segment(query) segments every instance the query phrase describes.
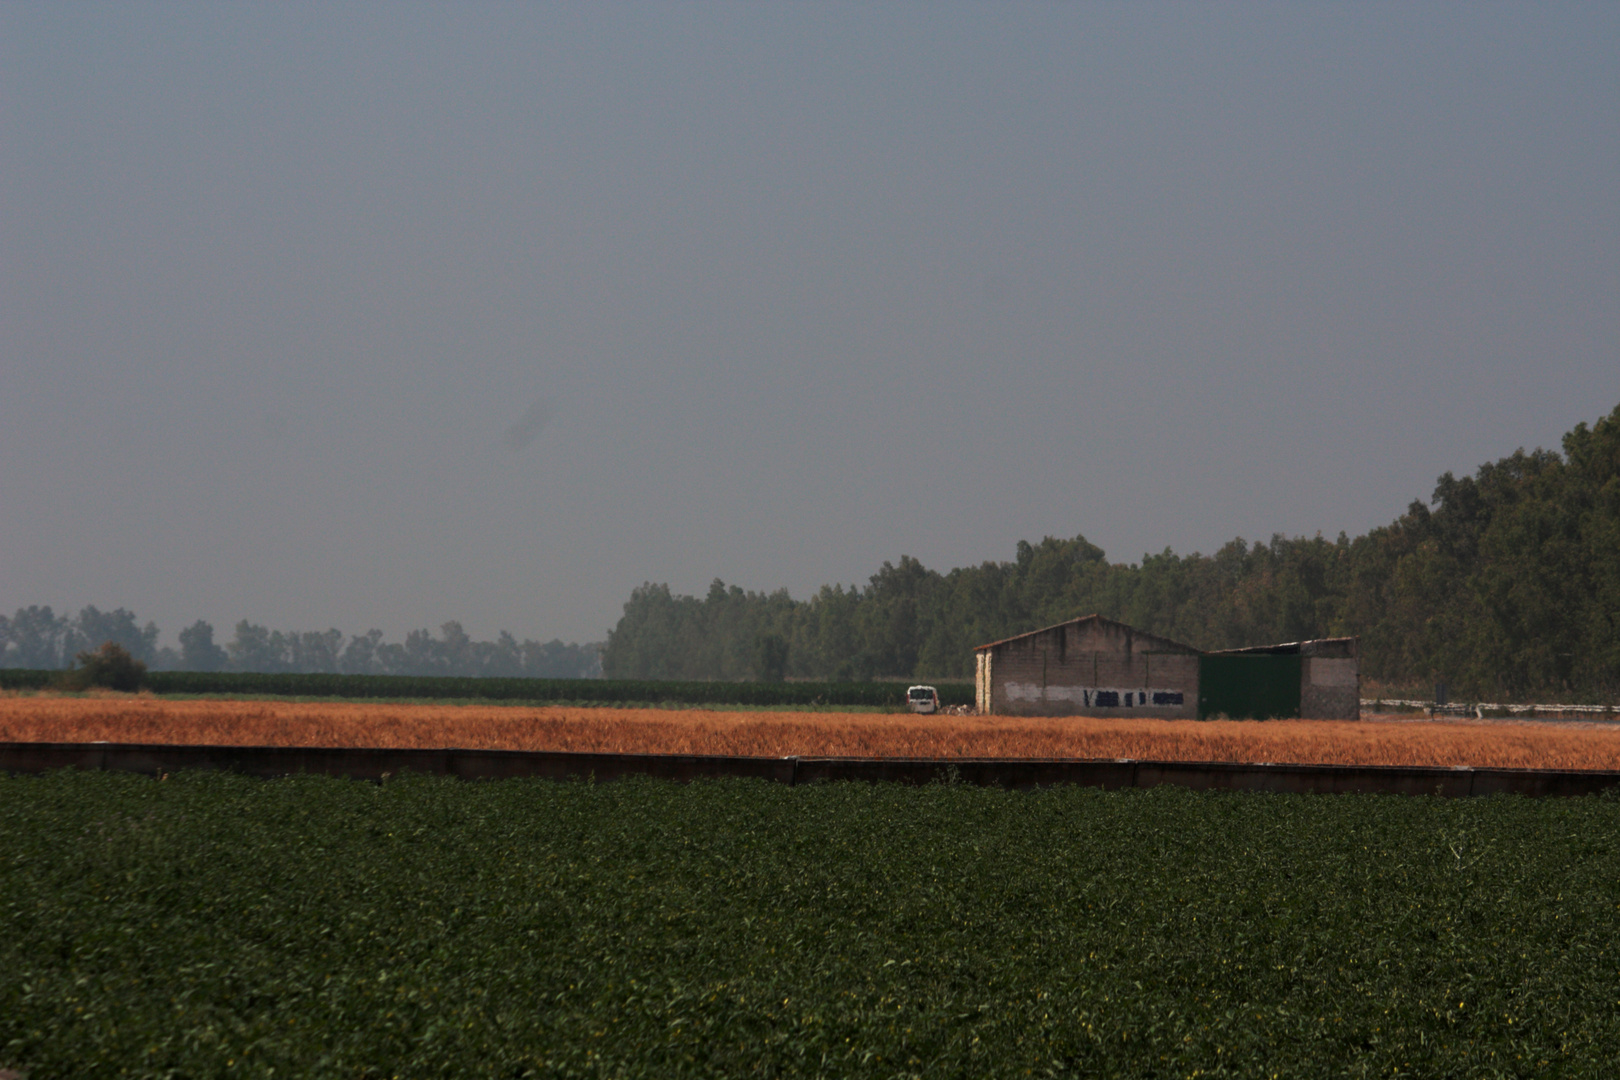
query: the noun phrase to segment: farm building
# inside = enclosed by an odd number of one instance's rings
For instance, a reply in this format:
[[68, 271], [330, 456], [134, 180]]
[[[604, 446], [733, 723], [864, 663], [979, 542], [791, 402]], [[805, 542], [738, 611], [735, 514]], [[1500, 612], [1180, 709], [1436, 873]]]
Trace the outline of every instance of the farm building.
[[1355, 638], [1328, 639], [1209, 653], [1093, 614], [976, 648], [976, 700], [979, 713], [1011, 715], [1082, 715], [1167, 718], [1268, 717], [1359, 718], [1359, 679]]
[[976, 650], [976, 691], [978, 712], [1015, 715], [1095, 715], [1188, 718], [1197, 717], [1200, 649], [1143, 632], [1095, 614], [982, 646]]

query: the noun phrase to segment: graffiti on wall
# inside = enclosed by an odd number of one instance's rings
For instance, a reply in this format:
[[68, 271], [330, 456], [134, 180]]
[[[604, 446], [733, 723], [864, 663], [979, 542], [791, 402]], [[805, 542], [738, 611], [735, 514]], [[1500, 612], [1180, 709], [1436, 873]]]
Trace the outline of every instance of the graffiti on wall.
[[1184, 704], [1184, 692], [1179, 690], [1144, 688], [1116, 688], [1049, 685], [1043, 688], [1039, 683], [1021, 683], [1008, 681], [1005, 688], [1007, 700], [1011, 702], [1021, 701], [1042, 702], [1068, 701], [1086, 708], [1177, 708]]

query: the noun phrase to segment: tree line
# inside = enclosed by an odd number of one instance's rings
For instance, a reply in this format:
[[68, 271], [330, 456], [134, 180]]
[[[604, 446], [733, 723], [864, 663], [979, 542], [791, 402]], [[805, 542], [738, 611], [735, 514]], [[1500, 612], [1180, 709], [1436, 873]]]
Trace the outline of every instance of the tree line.
[[829, 585], [802, 602], [782, 591], [754, 593], [716, 580], [703, 598], [673, 594], [667, 585], [647, 583], [634, 590], [602, 653], [603, 672], [613, 678], [774, 679], [964, 678], [971, 675], [974, 646], [1093, 612], [1208, 650], [1351, 634], [1361, 639], [1362, 677], [1415, 692], [1444, 680], [1455, 693], [1490, 701], [1547, 695], [1608, 701], [1620, 696], [1620, 411], [1619, 407], [1589, 427], [1581, 423], [1562, 439], [1562, 452], [1522, 449], [1461, 478], [1441, 475], [1429, 502], [1414, 501], [1397, 520], [1357, 537], [1272, 537], [1269, 542], [1231, 541], [1210, 555], [1163, 552], [1134, 564], [1114, 563], [1082, 536], [1018, 543], [1015, 559], [938, 572], [908, 556], [884, 565], [862, 586]]
[[380, 629], [348, 637], [336, 629], [316, 632], [278, 631], [244, 620], [236, 624], [232, 640], [218, 645], [212, 625], [200, 619], [178, 633], [179, 648], [158, 645], [159, 630], [155, 623], [139, 624], [134, 614], [123, 607], [107, 613], [88, 605], [76, 615], [56, 614], [49, 605], [21, 608], [11, 617], [0, 615], [0, 667], [46, 669], [71, 668], [76, 656], [112, 641], [151, 670], [223, 671], [438, 676], [566, 678], [598, 677], [601, 673], [600, 645], [521, 641], [503, 630], [495, 641], [473, 641], [455, 620], [441, 625], [439, 638], [424, 630], [411, 631], [402, 642], [386, 642]]

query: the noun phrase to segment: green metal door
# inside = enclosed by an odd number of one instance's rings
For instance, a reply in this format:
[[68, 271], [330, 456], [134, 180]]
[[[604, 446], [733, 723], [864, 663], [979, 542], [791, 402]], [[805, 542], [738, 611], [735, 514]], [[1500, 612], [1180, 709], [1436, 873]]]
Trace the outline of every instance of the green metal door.
[[1302, 657], [1298, 654], [1264, 654], [1206, 655], [1200, 657], [1198, 715], [1202, 720], [1220, 713], [1232, 718], [1262, 719], [1300, 716]]

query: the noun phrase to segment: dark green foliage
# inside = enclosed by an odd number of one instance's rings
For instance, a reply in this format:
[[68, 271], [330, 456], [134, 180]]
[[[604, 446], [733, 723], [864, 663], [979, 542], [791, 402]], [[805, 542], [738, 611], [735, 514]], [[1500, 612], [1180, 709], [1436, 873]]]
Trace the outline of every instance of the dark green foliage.
[[63, 685], [76, 689], [95, 687], [130, 692], [140, 689], [147, 676], [145, 665], [114, 641], [107, 641], [93, 651], [82, 651], [77, 654], [75, 668], [63, 674]]
[[180, 667], [185, 670], [204, 672], [218, 671], [224, 668], [228, 661], [228, 655], [224, 649], [214, 643], [212, 625], [203, 620], [198, 620], [189, 627], [179, 632], [179, 639], [181, 646]]
[[42, 669], [34, 669], [0, 668], [0, 689], [9, 690], [36, 690], [49, 688], [55, 685], [62, 672]]
[[784, 681], [788, 655], [788, 647], [786, 641], [779, 635], [771, 634], [760, 638], [758, 667], [759, 677], [762, 681], [778, 683]]
[[1619, 803], [1609, 800], [1447, 800], [1056, 789], [1027, 795], [958, 785], [790, 788], [750, 782], [573, 784], [406, 779], [379, 786], [317, 777], [268, 782], [218, 774], [179, 774], [160, 782], [124, 774], [67, 774], [0, 781], [0, 1065], [46, 1077], [270, 1075], [319, 1077], [602, 1076], [1234, 1076], [1608, 1077], [1620, 1050]]
[[98, 648], [104, 642], [113, 641], [136, 659], [149, 665], [158, 658], [157, 640], [159, 631], [154, 622], [139, 626], [133, 614], [124, 608], [105, 613], [93, 606], [86, 606], [75, 617], [64, 613], [58, 617], [50, 606], [33, 606], [18, 609], [12, 617], [0, 616], [0, 668], [63, 669], [70, 668], [77, 653]]
[[1620, 697], [1620, 407], [1591, 427], [1579, 425], [1563, 439], [1563, 453], [1519, 451], [1464, 478], [1442, 475], [1429, 505], [1415, 501], [1401, 518], [1354, 540], [1274, 536], [1267, 544], [1235, 539], [1211, 555], [1146, 554], [1139, 564], [1114, 564], [1083, 537], [1019, 543], [1015, 560], [937, 573], [909, 557], [882, 566], [865, 587], [829, 586], [802, 603], [778, 593], [750, 593], [716, 581], [702, 601], [650, 584], [635, 590], [603, 653], [603, 671], [612, 677], [756, 678], [751, 649], [768, 634], [788, 641], [786, 674], [803, 678], [970, 677], [975, 646], [1094, 612], [1203, 649], [1226, 649], [1331, 636], [1360, 636], [1363, 677], [1414, 689], [1444, 679], [1459, 696], [1488, 700], [1536, 699], [1607, 701]]
[[[704, 600], [673, 596], [667, 585], [646, 584], [634, 590], [626, 611], [603, 654], [603, 673], [609, 677], [652, 680], [757, 679], [766, 675], [764, 640], [772, 638], [788, 642], [796, 607], [784, 589], [772, 594], [747, 593], [735, 586], [728, 587], [716, 579]], [[870, 673], [851, 670], [825, 672], [824, 677], [842, 681], [867, 677]]]
[[503, 630], [494, 641], [474, 641], [455, 620], [443, 623], [439, 639], [426, 630], [410, 631], [403, 642], [386, 643], [379, 629], [350, 637], [346, 646], [341, 631], [305, 632], [273, 630], [242, 619], [225, 648], [215, 643], [213, 626], [201, 619], [179, 632], [180, 650], [157, 646], [159, 631], [154, 622], [138, 626], [132, 613], [122, 608], [105, 613], [90, 605], [74, 616], [57, 616], [49, 606], [18, 609], [12, 617], [0, 616], [0, 669], [66, 669], [76, 652], [106, 641], [114, 641], [152, 669], [164, 671], [298, 673], [525, 678], [588, 678], [600, 673], [600, 645], [518, 640]]
[[517, 640], [504, 630], [492, 641], [474, 641], [456, 620], [443, 623], [439, 639], [426, 630], [409, 631], [403, 642], [389, 643], [378, 629], [350, 637], [346, 646], [343, 633], [336, 629], [319, 632], [278, 631], [244, 620], [237, 622], [233, 637], [209, 667], [186, 660], [178, 666], [194, 671], [225, 669], [244, 672], [277, 673], [338, 673], [364, 675], [441, 676], [519, 678], [585, 678], [599, 672], [599, 646]]
[[[227, 694], [357, 698], [588, 702], [606, 704], [834, 705], [902, 708], [906, 686], [892, 682], [848, 683], [803, 682], [781, 683], [599, 679], [543, 679], [232, 672], [159, 672], [147, 672], [144, 686], [158, 694]], [[41, 689], [56, 685], [61, 673], [36, 670], [0, 669], [0, 689]], [[940, 685], [941, 703], [963, 705], [974, 702], [972, 685]]]

